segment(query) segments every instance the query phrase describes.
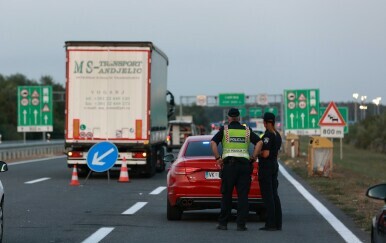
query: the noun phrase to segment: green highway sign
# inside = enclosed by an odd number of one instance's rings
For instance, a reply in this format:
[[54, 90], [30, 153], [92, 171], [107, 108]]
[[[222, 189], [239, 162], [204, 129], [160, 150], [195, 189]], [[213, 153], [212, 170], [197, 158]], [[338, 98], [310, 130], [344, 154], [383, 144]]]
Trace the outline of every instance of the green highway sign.
[[52, 86], [19, 86], [18, 89], [17, 101], [18, 103], [18, 126], [17, 128], [18, 132], [49, 132], [53, 131], [53, 117], [52, 94]]
[[240, 117], [245, 117], [246, 115], [246, 108], [242, 107], [244, 108], [238, 108], [240, 113]]
[[245, 94], [241, 93], [231, 93], [229, 94], [219, 94], [219, 106], [241, 106], [245, 105]]
[[284, 96], [285, 128], [285, 134], [291, 133], [299, 135], [320, 135], [320, 128], [318, 124], [320, 118], [319, 103], [320, 102], [319, 95], [319, 89], [307, 89], [303, 90], [284, 90]]
[[[348, 134], [349, 131], [348, 126], [348, 118], [349, 120], [348, 115], [349, 115], [348, 112], [348, 107], [338, 107], [338, 109], [344, 120], [345, 120], [346, 124], [344, 127], [344, 134]], [[322, 117], [326, 109], [326, 107], [320, 107], [320, 118]]]
[[249, 117], [252, 118], [261, 118], [263, 116], [262, 112], [262, 108], [258, 107], [252, 107], [250, 108], [249, 109]]
[[275, 118], [278, 114], [278, 110], [277, 107], [266, 107], [264, 110], [264, 112], [269, 112], [274, 114], [275, 116]]

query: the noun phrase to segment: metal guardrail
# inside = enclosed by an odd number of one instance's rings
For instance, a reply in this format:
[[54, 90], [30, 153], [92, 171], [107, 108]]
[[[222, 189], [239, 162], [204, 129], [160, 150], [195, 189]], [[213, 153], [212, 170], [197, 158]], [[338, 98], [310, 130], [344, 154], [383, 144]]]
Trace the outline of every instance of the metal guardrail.
[[59, 154], [64, 152], [64, 140], [54, 140], [50, 141], [37, 141], [22, 143], [24, 142], [16, 142], [4, 143], [4, 142], [0, 144], [0, 160], [8, 161], [6, 160], [26, 159], [31, 158], [39, 156], [43, 156]]

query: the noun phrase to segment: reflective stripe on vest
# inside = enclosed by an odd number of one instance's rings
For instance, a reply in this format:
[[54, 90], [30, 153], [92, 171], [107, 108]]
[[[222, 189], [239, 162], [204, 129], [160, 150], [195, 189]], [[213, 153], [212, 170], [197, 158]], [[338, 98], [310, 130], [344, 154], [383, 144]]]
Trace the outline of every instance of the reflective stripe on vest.
[[222, 142], [223, 150], [222, 158], [225, 158], [229, 156], [236, 157], [243, 157], [247, 159], [249, 159], [249, 152], [248, 150], [250, 142], [250, 130], [247, 126], [245, 130], [241, 129], [229, 129], [227, 125], [225, 125], [224, 128], [224, 134]]

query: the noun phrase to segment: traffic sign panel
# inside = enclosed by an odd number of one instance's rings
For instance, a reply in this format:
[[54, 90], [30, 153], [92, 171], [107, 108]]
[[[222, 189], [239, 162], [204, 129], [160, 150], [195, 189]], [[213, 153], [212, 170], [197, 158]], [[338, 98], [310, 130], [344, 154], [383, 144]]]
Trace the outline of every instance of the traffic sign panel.
[[330, 102], [323, 115], [319, 122], [319, 125], [322, 126], [345, 126], [346, 124], [343, 118], [334, 102]]
[[18, 86], [18, 128], [17, 126], [18, 132], [46, 132], [53, 131], [53, 121], [52, 90], [52, 86]]
[[320, 135], [320, 127], [318, 126], [319, 116], [319, 89], [310, 89], [308, 90], [284, 90], [285, 105], [284, 109], [285, 113], [285, 134], [292, 133], [299, 135]]
[[87, 157], [87, 164], [89, 168], [93, 171], [98, 172], [103, 172], [109, 170], [115, 163], [118, 157], [118, 150], [116, 146], [112, 143], [108, 142], [101, 142], [92, 146], [88, 152]]
[[278, 115], [278, 111], [277, 107], [265, 107], [264, 112], [268, 112], [273, 113], [276, 117]]
[[[348, 107], [339, 107], [338, 105], [338, 109], [344, 120], [345, 122], [346, 120], [346, 125], [344, 127], [344, 134], [348, 134], [349, 130], [349, 126], [348, 126], [347, 122], [349, 118], [348, 109]], [[321, 116], [325, 113], [326, 107], [320, 107], [320, 116]]]
[[241, 93], [233, 93], [231, 94], [219, 94], [219, 106], [240, 106], [245, 105], [245, 94]]
[[262, 108], [258, 107], [252, 107], [250, 108], [249, 109], [249, 117], [252, 118], [261, 118], [263, 114], [262, 113]]

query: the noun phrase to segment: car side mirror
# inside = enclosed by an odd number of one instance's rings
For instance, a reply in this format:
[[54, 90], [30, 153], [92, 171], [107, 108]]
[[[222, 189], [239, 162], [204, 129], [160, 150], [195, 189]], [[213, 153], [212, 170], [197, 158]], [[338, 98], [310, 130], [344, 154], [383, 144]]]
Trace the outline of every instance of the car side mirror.
[[171, 154], [166, 154], [164, 157], [164, 161], [166, 162], [173, 163], [175, 159], [174, 155], [170, 153]]
[[0, 161], [0, 172], [3, 172], [8, 171], [8, 167], [6, 162], [2, 161]]
[[366, 196], [370, 198], [382, 200], [385, 200], [386, 202], [386, 184], [380, 184], [373, 186], [368, 189], [366, 193]]

